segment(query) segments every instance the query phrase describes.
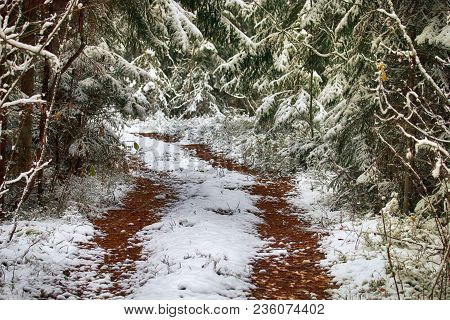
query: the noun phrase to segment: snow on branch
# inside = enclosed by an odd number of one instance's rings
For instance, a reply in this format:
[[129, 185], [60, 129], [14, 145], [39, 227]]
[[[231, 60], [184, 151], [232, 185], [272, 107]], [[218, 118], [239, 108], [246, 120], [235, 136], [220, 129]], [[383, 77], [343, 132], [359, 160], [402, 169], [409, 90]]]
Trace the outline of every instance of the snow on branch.
[[359, 14], [360, 8], [361, 8], [362, 0], [356, 0], [352, 7], [351, 8], [344, 16], [339, 23], [335, 30], [335, 34], [337, 34], [338, 33], [348, 25], [348, 22], [349, 18], [353, 17]]
[[2, 104], [2, 108], [6, 108], [20, 105], [35, 104], [42, 103], [46, 103], [46, 101], [41, 99], [41, 95], [34, 95], [34, 96], [27, 98], [19, 99], [9, 102]]
[[243, 32], [236, 26], [227, 18], [223, 16], [222, 15], [221, 20], [227, 27], [229, 32], [234, 32], [239, 38], [241, 43], [250, 53], [254, 53], [256, 49], [256, 44]]
[[190, 42], [189, 38], [191, 36], [197, 39], [202, 39], [202, 34], [195, 24], [191, 21], [195, 16], [191, 13], [180, 6], [176, 1], [170, 0], [160, 0], [159, 3], [161, 7], [165, 9], [163, 19], [167, 21], [172, 27], [175, 31], [175, 35], [178, 39], [180, 41], [180, 45], [183, 50], [186, 51], [190, 48]]
[[390, 6], [391, 12], [387, 12], [386, 10], [382, 9], [378, 9], [378, 12], [382, 13], [395, 21], [399, 27], [401, 31], [403, 36], [407, 42], [410, 50], [410, 55], [415, 61], [422, 75], [426, 80], [434, 89], [438, 94], [446, 103], [450, 103], [450, 96], [443, 91], [437, 84], [434, 80], [428, 73], [423, 66], [415, 48], [414, 44], [407, 32], [406, 27], [401, 21], [397, 14], [395, 12], [394, 6], [391, 0], [387, 0]]
[[250, 5], [243, 0], [225, 0], [225, 6], [228, 7], [236, 7], [240, 9], [247, 9], [251, 7]]
[[129, 62], [124, 58], [108, 49], [105, 45], [100, 45], [98, 46], [89, 46], [85, 48], [84, 52], [87, 57], [91, 59], [98, 60], [102, 60], [104, 63], [112, 65], [117, 68], [121, 71], [127, 76], [137, 78], [143, 78], [145, 79], [154, 77], [148, 72], [132, 63]]
[[50, 61], [55, 68], [59, 68], [60, 64], [59, 59], [52, 53], [44, 49], [44, 45], [34, 45], [36, 46], [31, 45], [12, 39], [11, 36], [7, 36], [4, 29], [0, 29], [0, 43], [6, 44], [6, 50], [10, 50], [14, 48], [28, 52], [29, 54], [42, 56]]

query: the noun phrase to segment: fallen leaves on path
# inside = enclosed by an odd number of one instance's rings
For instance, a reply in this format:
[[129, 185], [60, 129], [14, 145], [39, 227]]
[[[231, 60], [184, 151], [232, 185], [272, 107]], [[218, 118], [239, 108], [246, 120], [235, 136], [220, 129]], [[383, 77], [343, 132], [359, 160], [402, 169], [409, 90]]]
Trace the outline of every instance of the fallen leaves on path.
[[265, 222], [259, 226], [259, 234], [270, 243], [265, 252], [286, 252], [281, 255], [271, 255], [263, 257], [254, 263], [252, 281], [256, 287], [251, 294], [254, 299], [269, 300], [292, 300], [325, 299], [330, 297], [325, 291], [331, 287], [331, 280], [326, 271], [318, 265], [323, 256], [317, 249], [317, 238], [315, 233], [308, 231], [306, 223], [301, 221], [296, 214], [299, 211], [286, 201], [286, 195], [293, 190], [290, 179], [275, 178], [277, 179], [260, 179], [250, 191], [254, 195], [261, 196], [256, 205], [260, 210]]
[[[105, 250], [106, 254], [102, 262], [95, 270], [90, 270], [94, 274], [91, 279], [105, 279], [104, 285], [96, 287], [96, 292], [90, 292], [81, 286], [76, 294], [80, 298], [90, 298], [95, 297], [100, 298], [123, 297], [127, 295], [131, 286], [128, 280], [135, 271], [135, 262], [142, 258], [142, 248], [139, 242], [134, 236], [146, 226], [159, 222], [158, 214], [166, 207], [175, 200], [175, 196], [170, 187], [165, 184], [162, 176], [150, 179], [142, 177], [136, 178], [135, 187], [122, 201], [122, 208], [107, 211], [103, 216], [92, 221], [99, 234], [94, 239], [90, 246], [97, 246]], [[76, 271], [74, 270], [74, 281], [78, 281]]]
[[[269, 242], [270, 246], [264, 249], [269, 255], [258, 259], [253, 265], [252, 283], [257, 287], [250, 294], [251, 298], [264, 300], [321, 299], [330, 298], [326, 290], [332, 287], [331, 279], [325, 270], [318, 265], [323, 256], [318, 250], [318, 235], [308, 230], [308, 225], [298, 217], [299, 209], [295, 208], [287, 202], [286, 197], [292, 190], [293, 186], [290, 179], [273, 177], [269, 178], [259, 176], [257, 172], [226, 158], [222, 155], [211, 152], [205, 145], [199, 144], [185, 145], [185, 148], [195, 151], [196, 156], [214, 166], [246, 174], [251, 174], [257, 177], [257, 183], [248, 191], [253, 195], [261, 197], [256, 204], [265, 222], [259, 226], [259, 233], [261, 237]], [[285, 255], [270, 254], [278, 251], [286, 251]], [[165, 136], [165, 140], [174, 141]], [[152, 135], [153, 139], [159, 135]]]

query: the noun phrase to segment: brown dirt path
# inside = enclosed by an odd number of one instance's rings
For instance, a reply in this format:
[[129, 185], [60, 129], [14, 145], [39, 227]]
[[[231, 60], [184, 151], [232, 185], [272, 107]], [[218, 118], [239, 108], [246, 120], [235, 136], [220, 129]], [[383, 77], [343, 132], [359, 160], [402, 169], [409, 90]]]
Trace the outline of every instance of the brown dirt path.
[[[77, 270], [66, 271], [71, 280], [75, 282], [80, 281], [80, 277], [85, 277], [86, 271], [93, 272], [92, 281], [97, 281], [103, 279], [108, 279], [105, 284], [97, 287], [93, 293], [87, 286], [77, 288], [72, 294], [81, 299], [124, 297], [128, 294], [132, 285], [129, 280], [135, 271], [135, 265], [142, 257], [142, 248], [139, 242], [135, 238], [136, 234], [145, 227], [159, 221], [158, 214], [176, 200], [175, 194], [167, 183], [167, 177], [163, 174], [146, 178], [142, 177], [136, 178], [134, 189], [126, 195], [120, 208], [107, 211], [102, 217], [91, 220], [95, 228], [99, 233], [88, 246], [90, 248], [101, 247], [106, 253], [103, 260], [94, 268], [87, 266], [79, 266], [79, 269], [89, 269], [82, 273], [77, 273]], [[145, 170], [141, 166], [140, 171]]]
[[107, 251], [107, 255], [99, 269], [102, 273], [106, 273], [110, 275], [113, 286], [109, 292], [115, 296], [121, 296], [126, 294], [120, 284], [124, 282], [124, 277], [127, 278], [135, 271], [135, 262], [141, 259], [142, 248], [134, 237], [140, 231], [145, 227], [159, 221], [157, 214], [165, 207], [175, 200], [175, 196], [168, 186], [163, 185], [161, 180], [156, 182], [146, 178], [136, 178], [136, 188], [128, 194], [122, 201], [122, 208], [108, 211], [103, 217], [92, 221], [97, 230], [101, 231], [102, 235], [94, 237], [94, 242], [99, 246]]
[[[255, 171], [227, 159], [223, 156], [212, 152], [204, 144], [185, 145], [184, 148], [194, 151], [197, 157], [210, 163], [215, 167], [219, 167], [255, 176], [257, 183], [246, 191], [260, 197], [256, 204], [265, 222], [259, 226], [259, 235], [270, 244], [262, 250], [261, 257], [252, 264], [253, 274], [251, 279], [255, 287], [249, 294], [250, 299], [274, 300], [281, 299], [325, 299], [329, 297], [326, 291], [332, 287], [332, 282], [326, 271], [317, 264], [323, 257], [318, 250], [318, 238], [316, 234], [309, 231], [306, 223], [298, 219], [298, 210], [289, 204], [286, 199], [287, 195], [293, 188], [291, 180], [286, 178], [262, 177]], [[123, 206], [119, 209], [109, 211], [102, 217], [92, 221], [101, 235], [95, 237], [92, 245], [102, 247], [108, 253], [96, 271], [96, 278], [108, 276], [113, 284], [94, 293], [88, 293], [89, 297], [107, 294], [111, 297], [123, 297], [128, 293], [131, 285], [128, 280], [134, 274], [136, 261], [142, 259], [142, 249], [135, 239], [135, 235], [146, 226], [158, 222], [158, 213], [175, 201], [176, 197], [166, 177], [162, 176], [158, 179], [137, 178], [136, 188], [123, 199]], [[151, 133], [141, 135], [171, 143], [176, 142], [176, 137]], [[86, 288], [80, 288], [76, 295], [81, 298], [86, 298]], [[269, 255], [272, 250], [285, 250], [287, 255]]]
[[[318, 249], [318, 235], [308, 230], [308, 224], [298, 218], [299, 210], [288, 203], [286, 198], [293, 188], [292, 182], [289, 178], [262, 177], [255, 171], [234, 162], [221, 155], [211, 152], [205, 145], [195, 144], [183, 146], [188, 149], [195, 151], [197, 157], [210, 163], [214, 166], [256, 176], [257, 180], [254, 186], [249, 189], [250, 194], [261, 197], [256, 204], [265, 222], [259, 226], [259, 233], [261, 237], [271, 243], [269, 250], [287, 250], [287, 255], [283, 257], [275, 256], [267, 256], [258, 260], [253, 263], [253, 271], [252, 282], [256, 287], [250, 294], [250, 298], [265, 300], [292, 300], [325, 299], [330, 298], [327, 290], [333, 287], [331, 279], [326, 270], [320, 267], [319, 263], [323, 256]], [[174, 142], [174, 137], [153, 134], [146, 135], [156, 139], [163, 139], [167, 142]]]
[[297, 217], [299, 211], [286, 201], [286, 195], [293, 189], [292, 182], [288, 179], [260, 179], [256, 185], [251, 189], [251, 194], [261, 196], [256, 205], [262, 214], [265, 222], [258, 227], [261, 238], [271, 241], [270, 250], [287, 250], [287, 256], [268, 256], [257, 260], [253, 265], [252, 283], [257, 287], [250, 293], [252, 297], [259, 300], [295, 300], [326, 299], [330, 297], [326, 290], [332, 287], [331, 279], [325, 270], [318, 265], [323, 256], [318, 249], [318, 239], [317, 234], [308, 231], [308, 225]]

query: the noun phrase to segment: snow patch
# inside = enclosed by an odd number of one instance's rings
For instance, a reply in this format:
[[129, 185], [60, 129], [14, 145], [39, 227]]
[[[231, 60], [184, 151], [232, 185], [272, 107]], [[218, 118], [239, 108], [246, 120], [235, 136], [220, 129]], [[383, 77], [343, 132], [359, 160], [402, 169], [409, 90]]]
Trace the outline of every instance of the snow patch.
[[244, 299], [252, 287], [250, 281], [251, 269], [250, 264], [264, 244], [257, 236], [257, 225], [262, 221], [253, 213], [259, 211], [253, 204], [257, 200], [242, 189], [253, 185], [253, 177], [219, 168], [214, 168], [208, 163], [197, 158], [178, 144], [167, 143], [133, 134], [144, 130], [142, 124], [136, 123], [123, 134], [123, 139], [130, 147], [136, 143], [141, 147], [137, 153], [150, 169], [169, 172], [172, 181], [176, 181], [179, 197], [175, 205], [162, 215], [159, 223], [147, 227], [139, 233], [138, 237], [143, 243], [144, 261], [138, 262], [136, 278], [140, 280], [141, 286], [129, 297], [135, 299]]

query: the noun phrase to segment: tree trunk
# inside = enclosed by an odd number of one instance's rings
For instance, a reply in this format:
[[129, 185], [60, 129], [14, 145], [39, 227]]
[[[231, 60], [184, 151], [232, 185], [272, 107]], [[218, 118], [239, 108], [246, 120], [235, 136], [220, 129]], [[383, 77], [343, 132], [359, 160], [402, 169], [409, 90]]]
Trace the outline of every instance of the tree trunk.
[[[50, 81], [52, 76], [51, 72], [51, 68], [48, 60], [46, 60], [44, 66], [43, 73], [42, 92], [44, 99], [50, 104], [55, 93], [55, 88], [50, 86]], [[39, 125], [39, 148], [37, 156], [40, 159], [44, 145], [46, 142], [46, 132], [45, 128], [47, 120], [47, 116], [48, 104], [43, 104], [41, 109]], [[55, 0], [46, 7], [43, 7], [43, 16], [50, 16], [53, 14], [61, 14], [64, 10], [67, 2], [63, 0]], [[44, 191], [44, 184], [43, 179], [44, 173], [44, 169], [42, 169], [37, 173], [38, 189], [38, 200], [39, 204], [42, 204], [42, 198]], [[46, 49], [54, 54], [58, 55], [61, 41], [57, 33]]]
[[[402, 212], [405, 214], [409, 214], [411, 209], [412, 196], [413, 188], [413, 184], [412, 173], [409, 168], [405, 168], [403, 186], [403, 195]], [[414, 141], [408, 138], [407, 145], [407, 152], [411, 155], [406, 160], [409, 165], [414, 169], [414, 164], [415, 150]], [[414, 61], [412, 61], [409, 69], [407, 85], [406, 91], [408, 92], [414, 88], [415, 80], [415, 76], [414, 72], [415, 66]]]
[[[17, 172], [19, 173], [27, 171], [31, 168], [32, 162], [32, 145], [33, 109], [33, 104], [27, 104], [22, 109], [22, 119], [16, 152], [17, 152]], [[30, 69], [25, 72], [21, 80], [21, 89], [24, 94], [31, 97], [34, 93], [35, 87], [35, 70], [33, 65]], [[31, 23], [36, 20], [37, 16], [36, 11], [35, 2], [31, 0], [25, 0], [23, 3], [23, 10], [26, 21]], [[35, 43], [35, 32], [30, 28], [26, 33], [22, 40], [24, 43], [32, 45]]]
[[[22, 120], [19, 135], [17, 146], [17, 169], [18, 173], [27, 171], [31, 168], [32, 162], [32, 137], [33, 115], [32, 116], [33, 108], [33, 104], [27, 104], [22, 109]], [[34, 78], [35, 72], [33, 68], [25, 73], [21, 86], [24, 93], [29, 96], [33, 95], [34, 91]]]
[[[8, 126], [7, 127], [8, 122], [6, 110], [2, 109], [0, 111], [1, 134], [0, 139], [0, 187], [6, 179], [6, 168], [7, 148], [7, 136], [5, 132]], [[5, 218], [4, 207], [4, 197], [0, 195], [0, 221]]]
[[[44, 103], [41, 108], [40, 118], [39, 125], [39, 148], [37, 156], [38, 158], [41, 156], [42, 152], [45, 142], [45, 127], [47, 119], [47, 107]], [[49, 84], [51, 75], [49, 62], [46, 60], [45, 62], [43, 76], [43, 82], [42, 91], [44, 99], [48, 99], [51, 98], [49, 94]], [[38, 189], [38, 200], [39, 204], [42, 204], [42, 198], [44, 190], [43, 179], [44, 169], [42, 169], [37, 173]]]
[[[405, 214], [409, 214], [411, 206], [411, 200], [412, 186], [413, 184], [410, 169], [406, 168], [404, 173], [403, 190], [403, 195], [402, 212]], [[414, 148], [412, 144], [410, 139], [408, 139], [408, 153], [412, 153]], [[412, 156], [406, 160], [412, 167], [412, 158], [413, 156]]]
[[311, 134], [311, 138], [314, 139], [314, 119], [313, 100], [313, 86], [314, 72], [312, 68], [311, 67], [310, 84], [310, 97], [309, 116], [309, 122]]

